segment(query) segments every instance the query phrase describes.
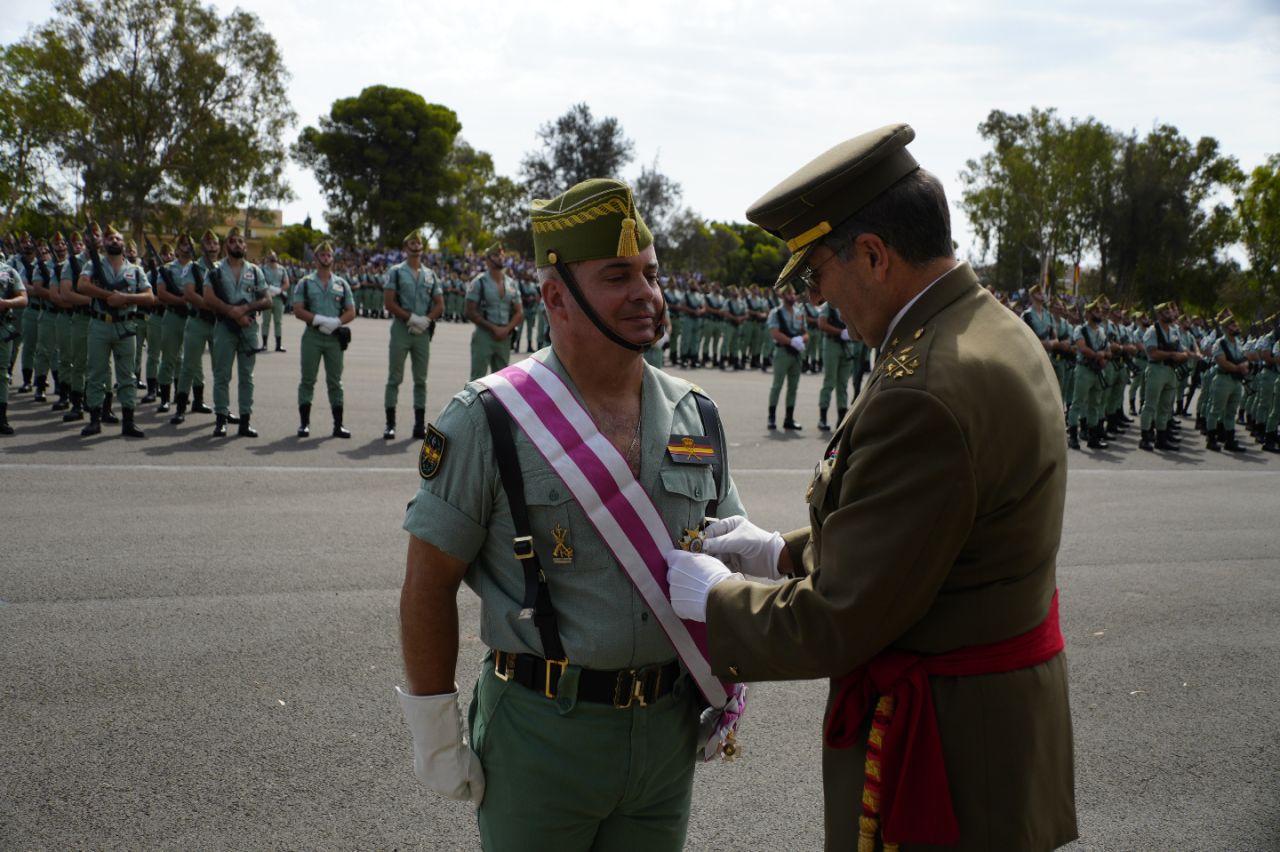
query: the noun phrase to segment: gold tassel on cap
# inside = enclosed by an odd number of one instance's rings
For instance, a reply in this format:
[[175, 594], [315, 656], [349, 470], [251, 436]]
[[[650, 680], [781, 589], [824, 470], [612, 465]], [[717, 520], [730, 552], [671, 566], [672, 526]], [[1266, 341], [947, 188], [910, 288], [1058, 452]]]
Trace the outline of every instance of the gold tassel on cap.
[[619, 257], [633, 257], [640, 253], [637, 240], [636, 229], [636, 220], [630, 217], [622, 219], [622, 226], [616, 254]]

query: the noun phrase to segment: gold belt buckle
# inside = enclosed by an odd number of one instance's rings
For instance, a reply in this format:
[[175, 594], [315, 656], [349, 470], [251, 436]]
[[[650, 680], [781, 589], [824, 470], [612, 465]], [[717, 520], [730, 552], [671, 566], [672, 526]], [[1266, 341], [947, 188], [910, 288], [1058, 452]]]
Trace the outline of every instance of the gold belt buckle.
[[[505, 682], [510, 680], [514, 673], [514, 664], [515, 660], [514, 655], [499, 651], [495, 653], [495, 660], [494, 673], [497, 678]], [[506, 664], [502, 666], [504, 659]]]
[[544, 694], [548, 699], [552, 699], [556, 697], [551, 691], [551, 672], [553, 666], [558, 666], [561, 678], [568, 664], [567, 658], [559, 660], [555, 660], [549, 659], [545, 660], [545, 667]]

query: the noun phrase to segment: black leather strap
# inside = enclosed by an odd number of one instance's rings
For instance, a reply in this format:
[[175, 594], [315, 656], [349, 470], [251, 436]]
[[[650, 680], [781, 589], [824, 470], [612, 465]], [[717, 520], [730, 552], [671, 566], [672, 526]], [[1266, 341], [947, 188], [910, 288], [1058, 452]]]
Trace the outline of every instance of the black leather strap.
[[722, 426], [717, 407], [709, 397], [695, 391], [694, 396], [699, 412], [704, 434], [712, 446], [713, 458], [710, 464], [716, 485], [716, 495], [706, 506], [705, 515], [709, 517], [718, 517], [718, 502], [726, 493], [725, 474], [724, 444], [722, 438]]
[[515, 556], [522, 564], [525, 578], [525, 591], [519, 619], [532, 619], [539, 633], [544, 654], [549, 660], [567, 660], [559, 635], [558, 626], [546, 579], [534, 547], [522, 475], [512, 434], [509, 414], [491, 392], [484, 391], [479, 396], [488, 421], [495, 453], [495, 459], [510, 508], [516, 535], [513, 544]]

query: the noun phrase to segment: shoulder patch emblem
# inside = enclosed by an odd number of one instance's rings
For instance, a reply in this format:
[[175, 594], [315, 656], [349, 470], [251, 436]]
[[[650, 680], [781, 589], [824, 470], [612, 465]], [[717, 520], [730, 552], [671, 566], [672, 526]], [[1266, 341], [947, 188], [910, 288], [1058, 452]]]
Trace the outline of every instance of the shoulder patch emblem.
[[429, 423], [426, 435], [421, 446], [419, 465], [419, 472], [422, 479], [427, 480], [432, 479], [440, 470], [446, 445], [446, 437], [433, 425]]

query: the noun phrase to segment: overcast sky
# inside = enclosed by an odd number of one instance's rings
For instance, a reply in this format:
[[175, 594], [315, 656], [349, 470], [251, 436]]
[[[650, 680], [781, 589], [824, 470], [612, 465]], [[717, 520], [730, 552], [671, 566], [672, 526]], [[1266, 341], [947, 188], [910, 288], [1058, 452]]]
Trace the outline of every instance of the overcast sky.
[[[1116, 129], [1144, 132], [1157, 123], [1171, 123], [1192, 139], [1209, 134], [1248, 170], [1280, 149], [1280, 0], [1037, 3], [979, 2], [877, 4], [810, 0], [804, 3], [651, 0], [637, 5], [570, 0], [536, 4], [500, 0], [478, 3], [307, 0], [244, 0], [240, 5], [258, 14], [282, 47], [299, 126], [314, 125], [334, 101], [375, 83], [403, 87], [456, 110], [469, 143], [492, 154], [499, 173], [515, 176], [523, 154], [536, 146], [536, 129], [582, 100], [599, 116], [616, 116], [636, 147], [627, 178], [658, 157], [660, 169], [682, 184], [685, 204], [709, 218], [742, 220], [748, 204], [800, 165], [843, 139], [885, 124], [906, 121], [917, 131], [911, 151], [947, 185], [961, 256], [969, 256], [973, 237], [958, 208], [961, 168], [986, 149], [975, 128], [992, 109], [1023, 113], [1032, 106], [1057, 108], [1065, 118], [1093, 116]], [[53, 12], [49, 1], [7, 0], [0, 36], [8, 44]], [[289, 176], [299, 200], [285, 207], [286, 223], [323, 215], [325, 205], [313, 177], [295, 166]]]

